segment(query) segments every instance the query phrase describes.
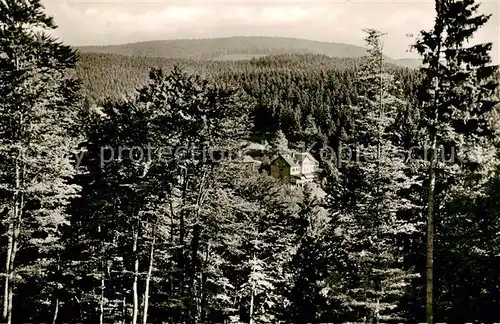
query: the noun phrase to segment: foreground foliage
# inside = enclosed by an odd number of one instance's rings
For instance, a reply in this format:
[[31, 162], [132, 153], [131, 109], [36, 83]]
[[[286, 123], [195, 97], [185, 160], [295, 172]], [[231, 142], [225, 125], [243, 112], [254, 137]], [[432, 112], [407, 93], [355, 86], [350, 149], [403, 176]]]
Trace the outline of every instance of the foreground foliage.
[[[179, 61], [115, 56], [82, 56], [78, 70], [76, 53], [39, 31], [55, 27], [38, 1], [0, 2], [0, 215], [2, 219], [3, 318], [8, 323], [37, 322], [147, 323], [154, 322], [200, 323], [421, 322], [426, 316], [426, 262], [433, 261], [434, 287], [427, 286], [428, 321], [498, 321], [499, 295], [500, 222], [498, 152], [498, 120], [494, 107], [498, 99], [496, 67], [490, 66], [489, 45], [462, 46], [463, 40], [487, 19], [482, 16], [472, 18], [476, 5], [471, 1], [441, 1], [434, 30], [423, 33], [416, 46], [429, 65], [420, 73], [385, 64], [379, 31], [367, 30], [368, 56], [360, 60], [333, 59], [317, 55], [283, 55], [233, 63], [185, 61], [188, 71], [173, 66]], [[328, 194], [321, 200], [313, 188], [292, 188], [263, 173], [237, 162], [243, 140], [250, 138], [269, 139], [271, 154], [291, 152], [293, 146], [314, 144], [311, 151], [321, 162], [321, 186]], [[461, 160], [426, 158], [422, 144], [455, 149]], [[427, 215], [438, 216], [431, 235], [426, 236], [425, 225]], [[321, 148], [332, 147], [337, 159], [321, 159]], [[83, 78], [85, 99], [81, 100], [75, 73]], [[426, 237], [436, 246], [426, 260]], [[354, 150], [350, 159], [343, 154], [348, 146]], [[152, 61], [165, 68], [149, 70]], [[94, 60], [101, 62], [92, 70], [87, 65]]]

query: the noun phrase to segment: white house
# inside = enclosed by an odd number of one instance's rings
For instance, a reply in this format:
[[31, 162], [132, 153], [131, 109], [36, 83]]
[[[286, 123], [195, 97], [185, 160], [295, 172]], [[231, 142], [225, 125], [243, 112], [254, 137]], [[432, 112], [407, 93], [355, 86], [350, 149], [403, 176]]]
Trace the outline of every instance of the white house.
[[309, 153], [296, 153], [292, 155], [280, 154], [271, 163], [271, 175], [276, 178], [282, 179], [296, 185], [313, 182], [316, 177], [316, 173], [319, 169], [319, 162]]

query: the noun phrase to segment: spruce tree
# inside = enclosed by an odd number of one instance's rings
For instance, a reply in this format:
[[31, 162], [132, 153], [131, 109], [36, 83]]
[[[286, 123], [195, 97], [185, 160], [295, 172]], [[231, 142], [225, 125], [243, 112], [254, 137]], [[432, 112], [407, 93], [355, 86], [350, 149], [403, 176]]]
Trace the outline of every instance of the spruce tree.
[[[468, 44], [477, 30], [487, 22], [490, 16], [476, 13], [479, 6], [474, 0], [455, 1], [449, 0], [436, 0], [435, 4], [436, 16], [434, 26], [430, 31], [422, 31], [414, 46], [423, 57], [425, 76], [419, 92], [419, 99], [422, 110], [422, 129], [425, 135], [423, 140], [424, 150], [428, 152], [427, 201], [427, 246], [426, 277], [426, 317], [428, 324], [433, 322], [433, 266], [435, 217], [446, 199], [455, 191], [461, 191], [473, 195], [479, 192], [480, 186], [493, 170], [491, 165], [495, 160], [495, 149], [492, 143], [495, 133], [491, 125], [492, 111], [497, 101], [493, 96], [498, 81], [494, 78], [496, 67], [492, 65], [490, 55], [491, 43], [472, 45]], [[450, 157], [444, 161], [439, 161], [439, 154]]]
[[288, 145], [288, 141], [283, 131], [282, 130], [278, 130], [274, 137], [272, 139], [270, 143], [270, 152], [272, 157], [276, 157], [279, 154], [289, 154], [290, 152]]
[[399, 112], [406, 103], [402, 98], [400, 90], [392, 75], [384, 71], [381, 33], [370, 28], [365, 39], [369, 49], [369, 55], [359, 71], [357, 82], [363, 94], [358, 99], [354, 111], [353, 130], [343, 145], [352, 147], [353, 153], [350, 159], [341, 161], [337, 183], [330, 196], [330, 210], [332, 214], [340, 214], [332, 222], [332, 233], [337, 237], [338, 247], [346, 253], [343, 267], [350, 270], [346, 273], [337, 273], [340, 277], [333, 275], [330, 296], [338, 299], [348, 308], [354, 309], [353, 320], [375, 322], [401, 319], [398, 308], [401, 297], [405, 295], [405, 287], [413, 275], [402, 263], [401, 243], [416, 230], [416, 224], [409, 222], [402, 218], [403, 214], [415, 206], [403, 195], [415, 182], [410, 169], [405, 160], [408, 153], [402, 147], [397, 117]]
[[294, 323], [305, 323], [318, 322], [322, 313], [325, 312], [325, 300], [320, 292], [323, 287], [326, 274], [328, 260], [326, 251], [323, 249], [325, 242], [331, 240], [329, 236], [325, 235], [328, 228], [326, 211], [321, 206], [321, 201], [314, 194], [313, 190], [309, 187], [304, 187], [302, 198], [298, 205], [299, 208], [294, 218], [295, 222], [292, 227], [295, 231], [296, 239], [293, 243], [296, 246], [294, 255], [290, 263], [291, 280], [289, 289], [290, 299], [289, 313], [288, 318], [292, 319]]

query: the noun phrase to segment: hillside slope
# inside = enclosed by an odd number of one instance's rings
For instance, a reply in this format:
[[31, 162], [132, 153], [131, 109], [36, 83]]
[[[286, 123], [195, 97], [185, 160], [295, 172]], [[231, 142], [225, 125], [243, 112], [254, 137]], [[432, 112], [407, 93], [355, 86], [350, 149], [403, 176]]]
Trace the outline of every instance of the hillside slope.
[[422, 60], [420, 59], [408, 58], [405, 58], [401, 59], [396, 59], [394, 63], [399, 65], [411, 68], [418, 68], [422, 66]]
[[[224, 61], [256, 58], [268, 55], [287, 54], [320, 54], [332, 57], [349, 58], [358, 58], [366, 55], [366, 48], [348, 44], [324, 42], [293, 38], [273, 37], [227, 37], [229, 38], [194, 39], [163, 40], [104, 46], [85, 46], [76, 48], [83, 53], [99, 53], [116, 54], [130, 56], [194, 59]], [[415, 67], [413, 63], [408, 64], [408, 60], [395, 60], [387, 58], [388, 62], [404, 66]]]
[[104, 46], [86, 46], [77, 48], [82, 52], [91, 52], [119, 54], [123, 55], [157, 57], [175, 58], [210, 59], [227, 55], [239, 55], [243, 54], [250, 55], [260, 55], [304, 53], [314, 53], [337, 57], [358, 57], [366, 55], [366, 49], [362, 47], [347, 44], [320, 42], [301, 39], [274, 37], [230, 37], [226, 38], [163, 40]]
[[[240, 55], [237, 60], [202, 60], [175, 58], [129, 56], [115, 54], [97, 53], [80, 53], [80, 59], [76, 70], [77, 76], [83, 81], [83, 90], [86, 97], [92, 101], [102, 99], [106, 97], [119, 98], [123, 95], [134, 93], [137, 88], [142, 86], [147, 82], [150, 69], [154, 67], [161, 68], [168, 72], [176, 64], [188, 72], [198, 74], [209, 78], [214, 76], [231, 74], [236, 75], [253, 76], [260, 73], [266, 73], [277, 74], [282, 73], [289, 74], [293, 71], [296, 74], [308, 75], [312, 73], [344, 71], [353, 71], [365, 59], [346, 57], [342, 58], [316, 54], [291, 54], [269, 55], [257, 58], [243, 59]], [[402, 68], [394, 64], [387, 63], [387, 68], [400, 70]]]

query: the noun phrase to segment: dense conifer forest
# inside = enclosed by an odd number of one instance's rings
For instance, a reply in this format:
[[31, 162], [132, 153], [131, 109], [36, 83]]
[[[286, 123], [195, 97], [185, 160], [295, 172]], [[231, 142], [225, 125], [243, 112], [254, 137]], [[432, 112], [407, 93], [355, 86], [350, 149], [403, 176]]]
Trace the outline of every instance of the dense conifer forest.
[[[178, 58], [204, 60], [229, 61], [237, 59], [248, 59], [271, 55], [294, 54], [319, 54], [334, 58], [360, 58], [367, 55], [366, 48], [347, 44], [322, 42], [303, 39], [278, 37], [228, 37], [224, 38], [196, 39], [177, 39], [158, 41], [150, 41], [118, 45], [96, 46], [81, 46], [77, 49], [83, 53], [102, 53], [157, 58]], [[391, 63], [402, 66], [414, 67], [419, 65], [422, 61], [415, 59], [393, 59], [385, 57]]]
[[[273, 136], [279, 128], [291, 139], [299, 140], [306, 127], [308, 116], [325, 136], [334, 136], [335, 125], [340, 122], [338, 114], [349, 107], [356, 96], [359, 86], [355, 84], [356, 73], [365, 58], [331, 58], [324, 55], [306, 54], [285, 54], [242, 61], [220, 61], [134, 57], [123, 56], [114, 54], [82, 53], [76, 70], [77, 76], [83, 81], [83, 92], [89, 104], [101, 102], [106, 99], [121, 99], [133, 93], [147, 82], [149, 70], [154, 67], [169, 71], [175, 66], [182, 67], [186, 72], [199, 74], [215, 83], [234, 86], [244, 91], [255, 106], [252, 116], [254, 120], [254, 134], [260, 136]], [[387, 63], [385, 68], [393, 74], [401, 84], [401, 88], [410, 101], [414, 100], [416, 88], [420, 79], [419, 70], [400, 67]]]
[[[0, 182], [2, 323], [307, 323], [494, 322], [500, 320], [500, 175], [498, 150], [500, 143], [499, 73], [490, 58], [491, 44], [468, 45], [467, 41], [490, 17], [477, 14], [477, 1], [436, 0], [435, 25], [417, 37], [413, 48], [422, 56], [423, 68], [414, 69], [395, 64], [384, 55], [379, 31], [367, 28], [365, 56], [339, 57], [293, 51], [242, 60], [215, 60], [210, 57], [170, 57], [78, 51], [47, 34], [57, 26], [38, 0], [0, 1]], [[268, 173], [273, 157], [306, 149], [319, 161], [317, 186], [293, 187]], [[249, 141], [269, 144], [259, 156], [261, 167], [248, 169], [238, 157]], [[325, 195], [316, 195], [318, 186]]]

